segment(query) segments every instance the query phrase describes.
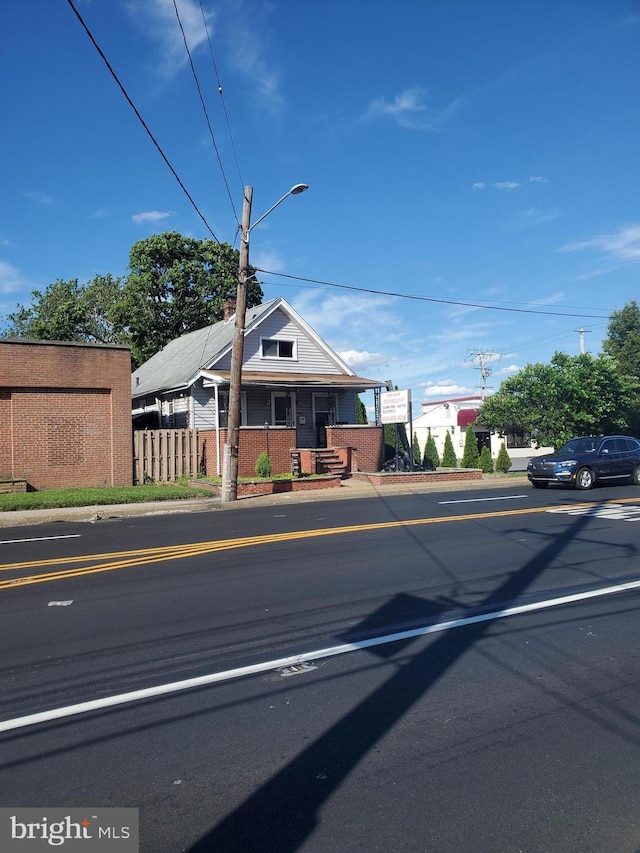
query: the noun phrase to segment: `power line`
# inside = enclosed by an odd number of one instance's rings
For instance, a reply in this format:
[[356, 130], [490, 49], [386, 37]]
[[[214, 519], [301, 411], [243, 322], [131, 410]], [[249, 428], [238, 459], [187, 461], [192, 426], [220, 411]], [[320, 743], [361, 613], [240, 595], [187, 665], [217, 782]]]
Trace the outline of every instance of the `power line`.
[[180, 178], [138, 110], [102, 50], [99, 46], [88, 26], [71, 0], [66, 0], [109, 71], [146, 132], [191, 204], [215, 242], [220, 242]]
[[202, 0], [200, 0], [200, 7], [210, 52], [213, 67], [216, 78], [217, 85], [222, 105], [230, 140], [241, 188], [243, 188], [245, 185], [241, 172], [233, 135], [231, 129], [228, 113], [215, 57], [203, 7]]
[[176, 0], [173, 0], [174, 9], [181, 32], [186, 53], [188, 57], [192, 73], [211, 138], [225, 186], [227, 191], [237, 225], [240, 225], [233, 199], [221, 159], [219, 151], [204, 99], [199, 81], [187, 41], [185, 33], [179, 13]]
[[609, 319], [608, 315], [587, 314], [519, 308], [477, 303], [467, 301], [421, 296], [389, 291], [366, 288], [297, 276], [255, 268], [258, 272], [268, 275], [334, 288], [371, 294], [389, 296], [402, 299], [483, 309], [549, 316], [562, 316], [595, 319]]

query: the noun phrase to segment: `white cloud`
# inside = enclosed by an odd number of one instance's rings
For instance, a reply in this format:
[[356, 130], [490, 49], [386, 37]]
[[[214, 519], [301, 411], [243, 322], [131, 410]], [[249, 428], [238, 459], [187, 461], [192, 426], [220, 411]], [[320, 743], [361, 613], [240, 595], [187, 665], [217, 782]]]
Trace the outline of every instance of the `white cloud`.
[[361, 351], [353, 349], [337, 353], [354, 371], [376, 367], [388, 363], [388, 357], [380, 353], [370, 352], [365, 350]]
[[55, 202], [52, 196], [45, 193], [37, 191], [33, 191], [24, 193], [24, 197], [32, 201], [36, 204], [43, 207], [52, 207]]
[[535, 208], [531, 208], [523, 213], [521, 220], [522, 225], [534, 225], [541, 224], [555, 220], [560, 216], [560, 211], [556, 208], [551, 208], [544, 210], [540, 210]]
[[500, 182], [496, 182], [492, 185], [496, 188], [508, 192], [512, 191], [516, 189], [520, 186], [519, 182], [511, 181], [504, 181]]
[[459, 101], [455, 100], [443, 110], [439, 112], [428, 106], [424, 100], [424, 91], [419, 88], [409, 88], [394, 97], [393, 101], [388, 101], [384, 98], [377, 99], [370, 103], [365, 119], [390, 118], [403, 128], [430, 131], [437, 131], [450, 119], [459, 105]]
[[629, 262], [634, 263], [640, 261], [640, 223], [635, 223], [614, 233], [597, 236], [589, 240], [567, 244], [562, 247], [562, 251], [569, 252], [593, 249], [598, 250], [611, 259], [620, 262]]
[[474, 183], [472, 187], [473, 190], [484, 190], [486, 186], [485, 182], [480, 181], [475, 183]]
[[521, 369], [518, 365], [512, 364], [505, 367], [495, 372], [494, 376], [509, 376], [519, 372]]
[[5, 294], [9, 294], [17, 292], [28, 286], [22, 275], [17, 268], [6, 262], [0, 261], [0, 293]]
[[424, 398], [447, 399], [466, 396], [470, 396], [476, 393], [476, 390], [456, 384], [453, 380], [444, 380], [438, 383], [430, 382], [425, 383], [424, 388]]
[[138, 224], [150, 222], [156, 222], [167, 218], [171, 216], [170, 212], [154, 211], [143, 212], [133, 215], [132, 220]]
[[[161, 73], [166, 76], [171, 76], [189, 61], [175, 10], [173, 0], [128, 0], [127, 9], [142, 31], [159, 44], [158, 54], [161, 58], [158, 67]], [[213, 17], [211, 13], [205, 13], [207, 27], [205, 27], [201, 8], [198, 0], [177, 0], [178, 11], [189, 49], [192, 53], [207, 40], [207, 29], [212, 23]]]
[[530, 175], [528, 180], [532, 183], [547, 183], [547, 179], [542, 176], [534, 175]]

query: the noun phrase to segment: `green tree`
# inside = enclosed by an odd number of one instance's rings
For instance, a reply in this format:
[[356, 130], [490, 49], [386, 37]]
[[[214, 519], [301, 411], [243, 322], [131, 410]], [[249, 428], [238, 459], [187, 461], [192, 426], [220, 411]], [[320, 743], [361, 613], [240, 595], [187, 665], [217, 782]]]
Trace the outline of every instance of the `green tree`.
[[456, 468], [458, 464], [456, 454], [453, 445], [451, 437], [447, 430], [445, 437], [443, 452], [442, 466], [446, 468]]
[[[223, 319], [225, 299], [236, 296], [239, 259], [239, 253], [228, 244], [185, 237], [176, 232], [166, 232], [137, 242], [131, 247], [129, 259], [129, 273], [115, 314], [122, 333], [130, 342], [134, 367], [144, 362], [173, 339]], [[255, 267], [248, 270], [247, 308], [261, 303], [263, 295], [261, 287], [255, 278]]]
[[611, 314], [608, 327], [608, 334], [601, 344], [605, 353], [615, 361], [620, 373], [633, 377], [640, 383], [640, 308], [636, 301], [630, 301], [619, 311], [615, 311]]
[[423, 459], [423, 467], [427, 459], [431, 460], [431, 461], [436, 468], [440, 467], [440, 460], [435, 441], [429, 429]]
[[626, 431], [635, 399], [634, 384], [631, 378], [620, 374], [614, 361], [607, 355], [593, 356], [589, 354], [574, 356], [556, 352], [550, 362], [530, 364], [517, 374], [502, 382], [497, 392], [482, 403], [477, 418], [487, 429], [502, 432], [518, 429], [529, 433], [536, 444], [559, 447], [573, 436], [605, 434]]
[[412, 446], [413, 459], [415, 464], [420, 465], [421, 459], [421, 454], [420, 447], [417, 435], [414, 431]]
[[364, 425], [368, 424], [368, 420], [367, 416], [366, 407], [364, 403], [361, 399], [359, 395], [356, 395], [356, 424]]
[[484, 445], [480, 453], [479, 460], [479, 466], [484, 473], [494, 473], [494, 464], [491, 456], [491, 452], [488, 446]]
[[479, 467], [479, 455], [477, 439], [474, 431], [471, 425], [466, 428], [465, 435], [465, 440], [461, 467], [466, 469]]
[[28, 338], [38, 340], [79, 341], [106, 343], [126, 343], [114, 323], [114, 311], [122, 292], [122, 280], [108, 274], [96, 276], [85, 284], [80, 284], [77, 279], [55, 281], [47, 287], [45, 291], [32, 290], [32, 303], [28, 306], [18, 306], [15, 312], [7, 316], [8, 324], [5, 333], [6, 337]]
[[495, 465], [496, 471], [502, 473], [507, 473], [511, 467], [511, 460], [506, 449], [505, 443], [502, 442]]

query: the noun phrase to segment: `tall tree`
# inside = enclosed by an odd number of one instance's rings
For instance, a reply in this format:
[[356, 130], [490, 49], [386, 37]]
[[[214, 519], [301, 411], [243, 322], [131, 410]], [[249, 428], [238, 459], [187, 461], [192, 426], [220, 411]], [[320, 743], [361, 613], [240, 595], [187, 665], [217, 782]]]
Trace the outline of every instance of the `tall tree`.
[[615, 362], [607, 355], [593, 356], [589, 354], [574, 356], [556, 352], [550, 362], [529, 364], [522, 371], [502, 382], [497, 392], [482, 403], [477, 418], [487, 429], [503, 432], [519, 429], [528, 432], [537, 445], [560, 446], [573, 436], [627, 431], [629, 414], [633, 407], [635, 397], [632, 380], [618, 372]]
[[462, 468], [479, 468], [479, 454], [477, 438], [472, 426], [470, 425], [466, 427], [465, 440], [461, 465]]
[[[175, 338], [222, 319], [226, 299], [237, 294], [239, 253], [228, 244], [186, 237], [176, 232], [166, 232], [137, 242], [131, 247], [129, 261], [130, 270], [116, 314], [122, 330], [130, 341], [134, 366], [141, 364]], [[248, 270], [247, 307], [252, 307], [262, 302], [263, 292], [255, 277], [255, 267]]]
[[123, 342], [114, 324], [113, 311], [121, 296], [122, 280], [108, 275], [97, 275], [85, 284], [80, 284], [77, 279], [57, 280], [48, 286], [45, 291], [32, 290], [32, 303], [28, 306], [18, 306], [15, 312], [7, 316], [6, 336], [39, 340], [86, 341], [102, 343], [114, 343]]
[[605, 353], [615, 361], [620, 372], [636, 379], [640, 386], [640, 308], [636, 301], [630, 301], [619, 311], [614, 311], [610, 317], [607, 337], [603, 340], [602, 347]]

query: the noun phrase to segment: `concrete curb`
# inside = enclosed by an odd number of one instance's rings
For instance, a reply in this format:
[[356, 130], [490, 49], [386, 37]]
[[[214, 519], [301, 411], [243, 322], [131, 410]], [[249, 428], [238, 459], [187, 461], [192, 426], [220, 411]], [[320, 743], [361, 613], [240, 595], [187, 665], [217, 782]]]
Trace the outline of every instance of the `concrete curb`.
[[431, 483], [393, 483], [377, 485], [354, 478], [342, 481], [339, 488], [326, 489], [259, 496], [246, 496], [232, 503], [221, 503], [219, 498], [198, 498], [175, 501], [163, 501], [131, 504], [103, 505], [72, 508], [0, 512], [0, 528], [17, 527], [58, 522], [74, 522], [95, 523], [110, 519], [201, 512], [238, 510], [263, 506], [273, 506], [350, 499], [381, 498], [394, 495], [496, 488], [529, 489], [529, 484], [526, 477], [505, 477], [485, 474], [482, 479], [461, 481], [438, 481]]

